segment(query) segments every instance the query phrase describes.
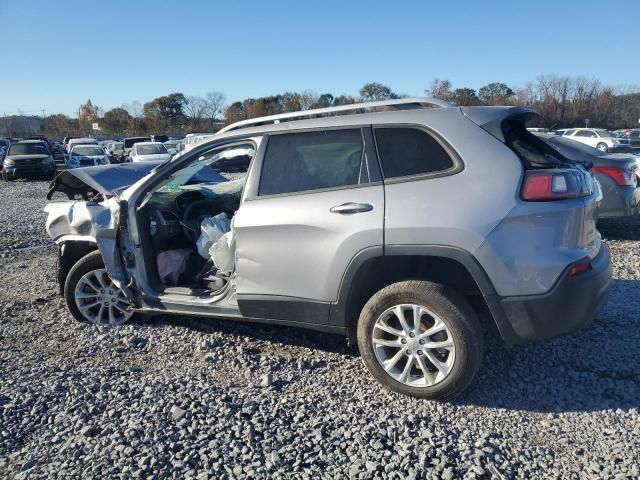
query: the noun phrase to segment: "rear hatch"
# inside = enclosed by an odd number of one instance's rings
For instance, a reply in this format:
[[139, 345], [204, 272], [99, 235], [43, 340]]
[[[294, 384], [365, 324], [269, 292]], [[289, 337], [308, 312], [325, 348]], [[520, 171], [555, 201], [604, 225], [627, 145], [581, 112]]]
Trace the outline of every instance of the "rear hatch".
[[526, 122], [538, 116], [537, 112], [524, 107], [461, 107], [462, 113], [475, 123], [497, 138], [512, 150], [520, 160], [523, 166], [523, 175], [520, 186], [520, 199], [523, 204], [533, 203], [547, 205], [549, 212], [556, 212], [556, 217], [579, 217], [582, 221], [576, 225], [573, 221], [571, 231], [565, 231], [564, 235], [571, 235], [571, 239], [564, 238], [563, 245], [571, 245], [584, 250], [591, 259], [596, 256], [600, 247], [600, 236], [596, 228], [598, 209], [602, 196], [599, 184], [590, 170], [592, 165], [574, 161], [566, 157], [526, 129]]

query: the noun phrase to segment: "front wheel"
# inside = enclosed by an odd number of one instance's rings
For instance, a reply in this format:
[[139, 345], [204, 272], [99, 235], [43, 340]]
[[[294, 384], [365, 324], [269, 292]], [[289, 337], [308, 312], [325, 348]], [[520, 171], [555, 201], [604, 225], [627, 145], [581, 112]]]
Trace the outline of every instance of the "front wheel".
[[377, 380], [385, 387], [400, 393], [426, 399], [445, 400], [454, 397], [470, 384], [481, 364], [483, 349], [483, 337], [476, 314], [461, 295], [446, 286], [425, 281], [403, 281], [388, 286], [376, 293], [364, 306], [359, 319], [357, 331], [358, 346], [365, 365]]
[[596, 148], [604, 152], [606, 152], [608, 151], [608, 147], [606, 143], [602, 142], [601, 142], [597, 144]]
[[64, 287], [64, 298], [70, 312], [76, 320], [106, 327], [119, 325], [129, 320], [134, 315], [130, 303], [123, 291], [116, 286], [107, 274], [102, 257], [97, 250], [80, 259], [71, 269], [66, 279]]

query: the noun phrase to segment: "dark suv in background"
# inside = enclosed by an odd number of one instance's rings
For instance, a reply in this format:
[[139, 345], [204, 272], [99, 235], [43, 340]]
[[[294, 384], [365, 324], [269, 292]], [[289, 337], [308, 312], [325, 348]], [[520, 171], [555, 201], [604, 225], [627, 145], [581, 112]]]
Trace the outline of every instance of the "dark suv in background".
[[2, 174], [4, 181], [11, 181], [18, 178], [40, 178], [51, 179], [55, 177], [56, 173], [56, 164], [47, 144], [39, 140], [28, 140], [11, 144], [4, 159]]

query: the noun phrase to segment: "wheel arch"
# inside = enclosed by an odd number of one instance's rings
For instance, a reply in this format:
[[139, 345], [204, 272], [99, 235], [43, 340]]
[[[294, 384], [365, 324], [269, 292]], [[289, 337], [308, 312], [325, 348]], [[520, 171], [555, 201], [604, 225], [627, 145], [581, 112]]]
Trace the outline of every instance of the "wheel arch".
[[60, 242], [58, 245], [57, 280], [60, 293], [64, 294], [64, 285], [67, 277], [71, 269], [81, 258], [94, 251], [98, 250], [98, 246], [94, 240], [86, 239], [84, 240], [69, 240]]
[[360, 312], [364, 305], [373, 294], [391, 283], [406, 280], [426, 280], [450, 286], [465, 296], [476, 310], [488, 311], [505, 341], [509, 339], [513, 331], [502, 310], [492, 283], [483, 268], [471, 253], [456, 247], [437, 245], [392, 245], [384, 247], [374, 247], [360, 251], [350, 263], [343, 277], [339, 290], [337, 301], [331, 306], [329, 324], [346, 328], [352, 340]]

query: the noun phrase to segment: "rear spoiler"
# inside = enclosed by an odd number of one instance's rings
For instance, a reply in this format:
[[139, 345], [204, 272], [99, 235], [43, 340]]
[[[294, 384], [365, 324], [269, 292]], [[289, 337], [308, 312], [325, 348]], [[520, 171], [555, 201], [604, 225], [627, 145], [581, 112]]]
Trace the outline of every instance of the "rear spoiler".
[[532, 109], [525, 107], [519, 107], [497, 106], [495, 107], [460, 107], [463, 114], [473, 122], [497, 138], [504, 144], [505, 140], [502, 128], [502, 124], [506, 119], [525, 122], [540, 115]]

